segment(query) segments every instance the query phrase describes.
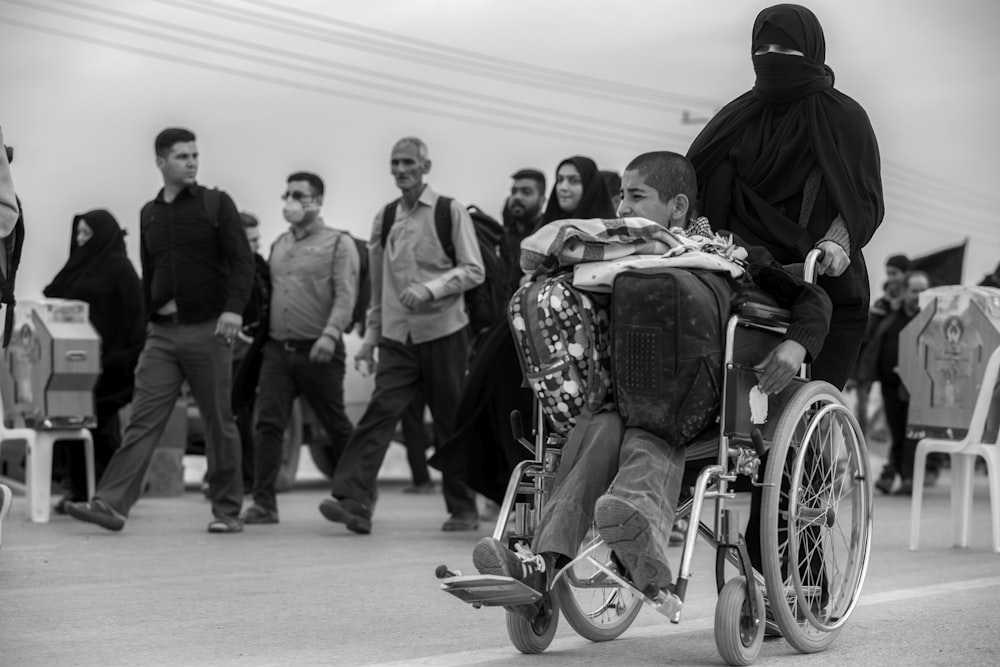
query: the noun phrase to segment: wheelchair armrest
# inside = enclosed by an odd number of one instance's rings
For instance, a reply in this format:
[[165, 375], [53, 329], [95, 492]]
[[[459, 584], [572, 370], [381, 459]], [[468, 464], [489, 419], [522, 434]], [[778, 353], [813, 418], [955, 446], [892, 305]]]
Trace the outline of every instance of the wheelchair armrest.
[[762, 290], [754, 290], [744, 293], [734, 307], [734, 313], [742, 319], [765, 324], [786, 326], [790, 324], [791, 314], [789, 310], [779, 306], [773, 296]]

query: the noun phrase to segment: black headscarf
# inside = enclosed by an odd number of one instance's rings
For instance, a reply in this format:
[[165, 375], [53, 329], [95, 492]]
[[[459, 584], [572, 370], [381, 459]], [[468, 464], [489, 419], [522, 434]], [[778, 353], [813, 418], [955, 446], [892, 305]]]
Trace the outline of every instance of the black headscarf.
[[[825, 40], [821, 26], [812, 11], [798, 5], [784, 4], [764, 9], [754, 22], [751, 55], [761, 45], [774, 43], [801, 51], [805, 57], [775, 53], [751, 56], [757, 77], [754, 88], [726, 105], [695, 139], [688, 153], [698, 174], [700, 209], [716, 228], [730, 229], [750, 241], [768, 247], [779, 262], [799, 262], [825, 233], [838, 213], [844, 220], [850, 236], [852, 255], [860, 252], [882, 220], [884, 212], [878, 146], [866, 113], [854, 100], [834, 89], [834, 73], [825, 63]], [[817, 207], [805, 228], [798, 223], [807, 176], [818, 167], [821, 177]]]
[[[128, 257], [124, 240], [125, 232], [111, 213], [101, 208], [73, 217], [69, 259], [43, 292], [45, 296], [80, 300], [89, 304], [90, 321], [101, 337], [102, 375], [95, 390], [99, 403], [109, 393], [131, 395], [132, 371], [144, 341], [144, 321], [141, 283], [133, 265]], [[82, 247], [75, 242], [79, 225], [84, 219], [94, 234]]]
[[561, 161], [557, 167], [556, 172], [564, 165], [569, 163], [574, 165], [579, 171], [583, 185], [583, 193], [576, 209], [571, 212], [565, 212], [560, 208], [556, 194], [557, 184], [552, 187], [543, 219], [543, 224], [558, 220], [573, 218], [581, 219], [600, 218], [615, 218], [616, 214], [604, 181], [600, 175], [596, 163], [590, 158], [582, 156], [574, 156]]

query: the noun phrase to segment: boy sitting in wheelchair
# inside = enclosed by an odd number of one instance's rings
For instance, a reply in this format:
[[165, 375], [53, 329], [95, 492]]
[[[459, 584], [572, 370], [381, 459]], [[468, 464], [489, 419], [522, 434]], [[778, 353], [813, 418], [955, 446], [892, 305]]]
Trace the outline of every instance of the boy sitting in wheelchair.
[[[556, 573], [575, 557], [592, 523], [613, 554], [621, 573], [647, 598], [680, 607], [680, 601], [671, 593], [672, 574], [665, 555], [682, 485], [685, 454], [683, 446], [669, 446], [664, 439], [642, 428], [627, 428], [616, 410], [600, 412], [580, 426], [586, 429], [574, 460], [565, 460], [555, 489], [545, 504], [531, 545], [516, 543], [514, 551], [492, 536], [481, 539], [474, 548], [473, 561], [480, 574], [511, 577], [542, 593], [550, 588]], [[791, 312], [791, 323], [780, 342], [756, 367], [759, 390], [771, 395], [782, 391], [798, 373], [801, 366], [817, 354], [828, 331], [831, 306], [825, 291], [796, 277], [775, 262], [766, 249], [744, 245], [748, 253], [746, 273], [755, 286], [766, 291]], [[630, 163], [624, 172], [619, 216], [646, 218], [668, 228], [689, 226], [697, 190], [695, 172], [689, 161], [679, 154], [662, 151], [640, 155]]]

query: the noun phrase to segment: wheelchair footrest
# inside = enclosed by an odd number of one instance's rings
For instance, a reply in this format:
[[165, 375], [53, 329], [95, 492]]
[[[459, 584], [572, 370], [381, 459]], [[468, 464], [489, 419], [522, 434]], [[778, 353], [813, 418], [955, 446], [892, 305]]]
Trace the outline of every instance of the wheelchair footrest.
[[470, 575], [448, 577], [441, 580], [441, 589], [474, 606], [514, 606], [532, 604], [542, 599], [542, 593], [511, 577], [495, 575]]

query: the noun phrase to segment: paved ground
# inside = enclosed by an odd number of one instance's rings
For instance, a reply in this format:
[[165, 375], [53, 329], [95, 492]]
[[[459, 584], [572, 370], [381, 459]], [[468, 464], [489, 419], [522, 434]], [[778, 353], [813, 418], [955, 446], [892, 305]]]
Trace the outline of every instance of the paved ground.
[[[16, 497], [12, 514], [4, 524], [0, 566], [0, 665], [394, 665], [537, 664], [556, 665], [721, 664], [711, 632], [715, 595], [711, 572], [712, 553], [700, 545], [683, 622], [675, 626], [645, 609], [623, 638], [604, 644], [587, 643], [564, 624], [545, 656], [521, 656], [508, 643], [501, 609], [475, 610], [440, 592], [432, 571], [441, 562], [470, 571], [472, 543], [493, 528], [485, 523], [476, 534], [446, 534], [438, 531], [445, 514], [441, 497], [403, 495], [401, 482], [386, 479], [372, 536], [356, 536], [320, 517], [316, 507], [328, 490], [315, 474], [305, 469], [295, 490], [280, 497], [281, 525], [251, 527], [241, 535], [214, 536], [204, 533], [210, 510], [193, 483], [182, 497], [141, 500], [122, 534], [111, 533], [59, 516], [46, 525], [27, 523], [24, 497]], [[826, 653], [802, 657], [781, 640], [766, 642], [757, 664], [861, 665], [880, 664], [1000, 665], [1000, 603], [1000, 556], [989, 552], [989, 508], [984, 476], [978, 475], [971, 549], [950, 549], [947, 475], [927, 495], [921, 552], [908, 551], [909, 502], [906, 498], [878, 497], [871, 569], [861, 604], [841, 636]]]

